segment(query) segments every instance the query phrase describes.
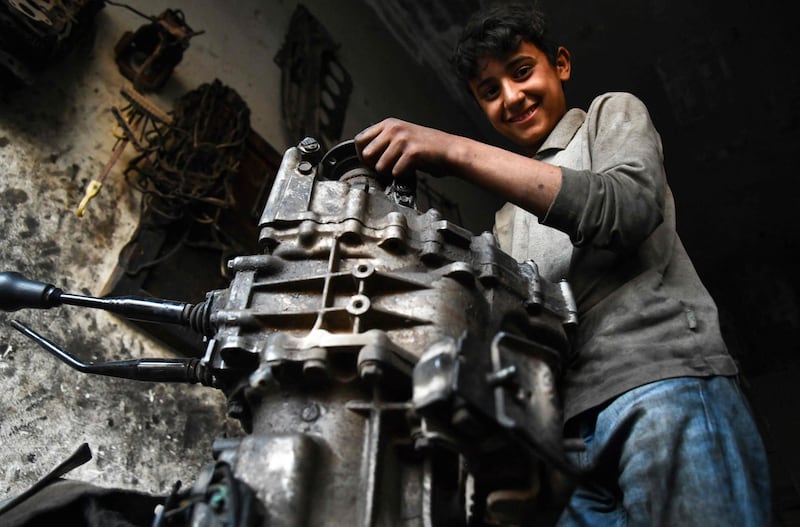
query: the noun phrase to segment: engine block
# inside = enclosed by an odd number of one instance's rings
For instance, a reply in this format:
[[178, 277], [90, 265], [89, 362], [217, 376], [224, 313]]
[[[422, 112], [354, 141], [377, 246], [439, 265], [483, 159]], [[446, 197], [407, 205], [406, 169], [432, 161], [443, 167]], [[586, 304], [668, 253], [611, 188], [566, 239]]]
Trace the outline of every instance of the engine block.
[[[538, 273], [535, 262], [518, 263], [500, 249], [490, 232], [477, 236], [441, 217], [435, 209], [422, 213], [394, 198], [396, 187], [359, 163], [352, 142], [341, 143], [320, 159], [318, 145], [309, 140], [286, 152], [258, 227], [263, 254], [234, 258], [229, 267], [236, 273], [228, 291], [217, 292], [211, 321], [217, 329], [204, 360], [229, 396], [232, 412], [243, 421], [252, 435], [220, 446], [219, 455], [233, 465], [235, 474], [255, 489], [270, 518], [269, 525], [455, 525], [469, 521], [463, 504], [471, 499], [482, 517], [499, 517], [510, 499], [520, 512], [536, 501], [542, 473], [540, 461], [565, 471], [556, 380], [569, 350], [569, 330], [578, 320], [568, 284], [547, 282]], [[470, 497], [465, 490], [468, 479], [476, 490]]]

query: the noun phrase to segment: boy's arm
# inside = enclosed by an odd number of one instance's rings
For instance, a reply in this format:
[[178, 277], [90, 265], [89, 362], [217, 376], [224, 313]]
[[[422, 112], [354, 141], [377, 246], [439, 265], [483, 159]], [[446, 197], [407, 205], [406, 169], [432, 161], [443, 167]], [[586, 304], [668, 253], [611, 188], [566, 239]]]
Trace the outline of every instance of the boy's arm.
[[436, 176], [455, 176], [471, 182], [539, 216], [544, 216], [561, 188], [562, 173], [560, 168], [525, 156], [467, 138], [395, 119], [388, 119], [364, 130], [355, 137], [355, 144], [362, 159], [379, 172], [397, 177], [418, 169]]
[[608, 93], [596, 98], [589, 109], [584, 126], [587, 136], [589, 165], [562, 169], [562, 186], [557, 198], [552, 202], [546, 216], [540, 217], [543, 224], [567, 233], [576, 246], [591, 245], [598, 248], [620, 251], [628, 251], [636, 248], [664, 221], [665, 199], [667, 186], [660, 138], [653, 125], [646, 107], [637, 97], [626, 93]]

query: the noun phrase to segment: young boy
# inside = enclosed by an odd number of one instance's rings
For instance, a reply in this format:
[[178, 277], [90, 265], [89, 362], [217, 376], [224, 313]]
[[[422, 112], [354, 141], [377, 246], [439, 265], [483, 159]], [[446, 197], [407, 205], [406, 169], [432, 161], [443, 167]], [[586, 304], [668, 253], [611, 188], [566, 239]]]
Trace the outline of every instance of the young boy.
[[768, 472], [763, 444], [735, 379], [738, 370], [721, 337], [715, 304], [703, 286], [676, 232], [674, 203], [663, 169], [661, 141], [642, 102], [626, 92], [599, 95], [586, 111], [567, 108], [563, 86], [571, 74], [571, 55], [565, 48], [550, 45], [543, 16], [529, 6], [503, 4], [475, 14], [464, 29], [454, 57], [455, 67], [495, 130], [522, 147], [527, 156], [391, 118], [362, 131], [354, 140], [363, 160], [380, 172], [400, 176], [418, 169], [434, 174], [462, 177], [509, 201], [496, 215], [495, 233], [502, 248], [519, 260], [533, 259], [547, 280], [568, 279], [579, 306], [579, 325], [573, 358], [562, 381], [566, 436], [581, 435], [588, 450], [574, 456], [574, 462], [588, 473], [593, 484], [577, 487], [559, 525], [769, 525]]

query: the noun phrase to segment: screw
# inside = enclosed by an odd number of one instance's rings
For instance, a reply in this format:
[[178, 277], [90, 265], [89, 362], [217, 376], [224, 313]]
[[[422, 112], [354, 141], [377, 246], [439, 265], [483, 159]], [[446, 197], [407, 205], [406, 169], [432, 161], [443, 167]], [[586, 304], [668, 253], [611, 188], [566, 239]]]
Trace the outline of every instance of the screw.
[[320, 146], [319, 142], [315, 139], [311, 137], [305, 137], [298, 145], [298, 147], [303, 154], [311, 154], [316, 152], [320, 150]]
[[304, 407], [301, 412], [301, 419], [307, 422], [312, 422], [319, 418], [320, 414], [319, 406], [315, 403], [311, 403]]

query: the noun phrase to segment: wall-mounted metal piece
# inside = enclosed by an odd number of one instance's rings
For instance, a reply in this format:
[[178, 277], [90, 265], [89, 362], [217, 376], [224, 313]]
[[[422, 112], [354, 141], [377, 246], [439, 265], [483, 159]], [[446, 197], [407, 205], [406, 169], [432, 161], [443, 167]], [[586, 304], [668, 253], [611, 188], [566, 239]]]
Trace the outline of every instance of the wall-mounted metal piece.
[[316, 137], [326, 150], [339, 141], [352, 86], [352, 79], [336, 56], [337, 47], [326, 28], [300, 3], [293, 13], [284, 42], [274, 60], [281, 68], [281, 104], [283, 123], [290, 143], [295, 144], [306, 136]]
[[194, 31], [186, 22], [182, 10], [167, 9], [158, 16], [148, 17], [150, 22], [142, 26], [134, 32], [128, 31], [124, 33], [114, 48], [115, 60], [122, 74], [131, 81], [137, 90], [143, 92], [156, 90], [163, 86], [177, 65], [182, 60], [184, 51], [188, 48], [190, 39], [203, 33], [203, 31]]

